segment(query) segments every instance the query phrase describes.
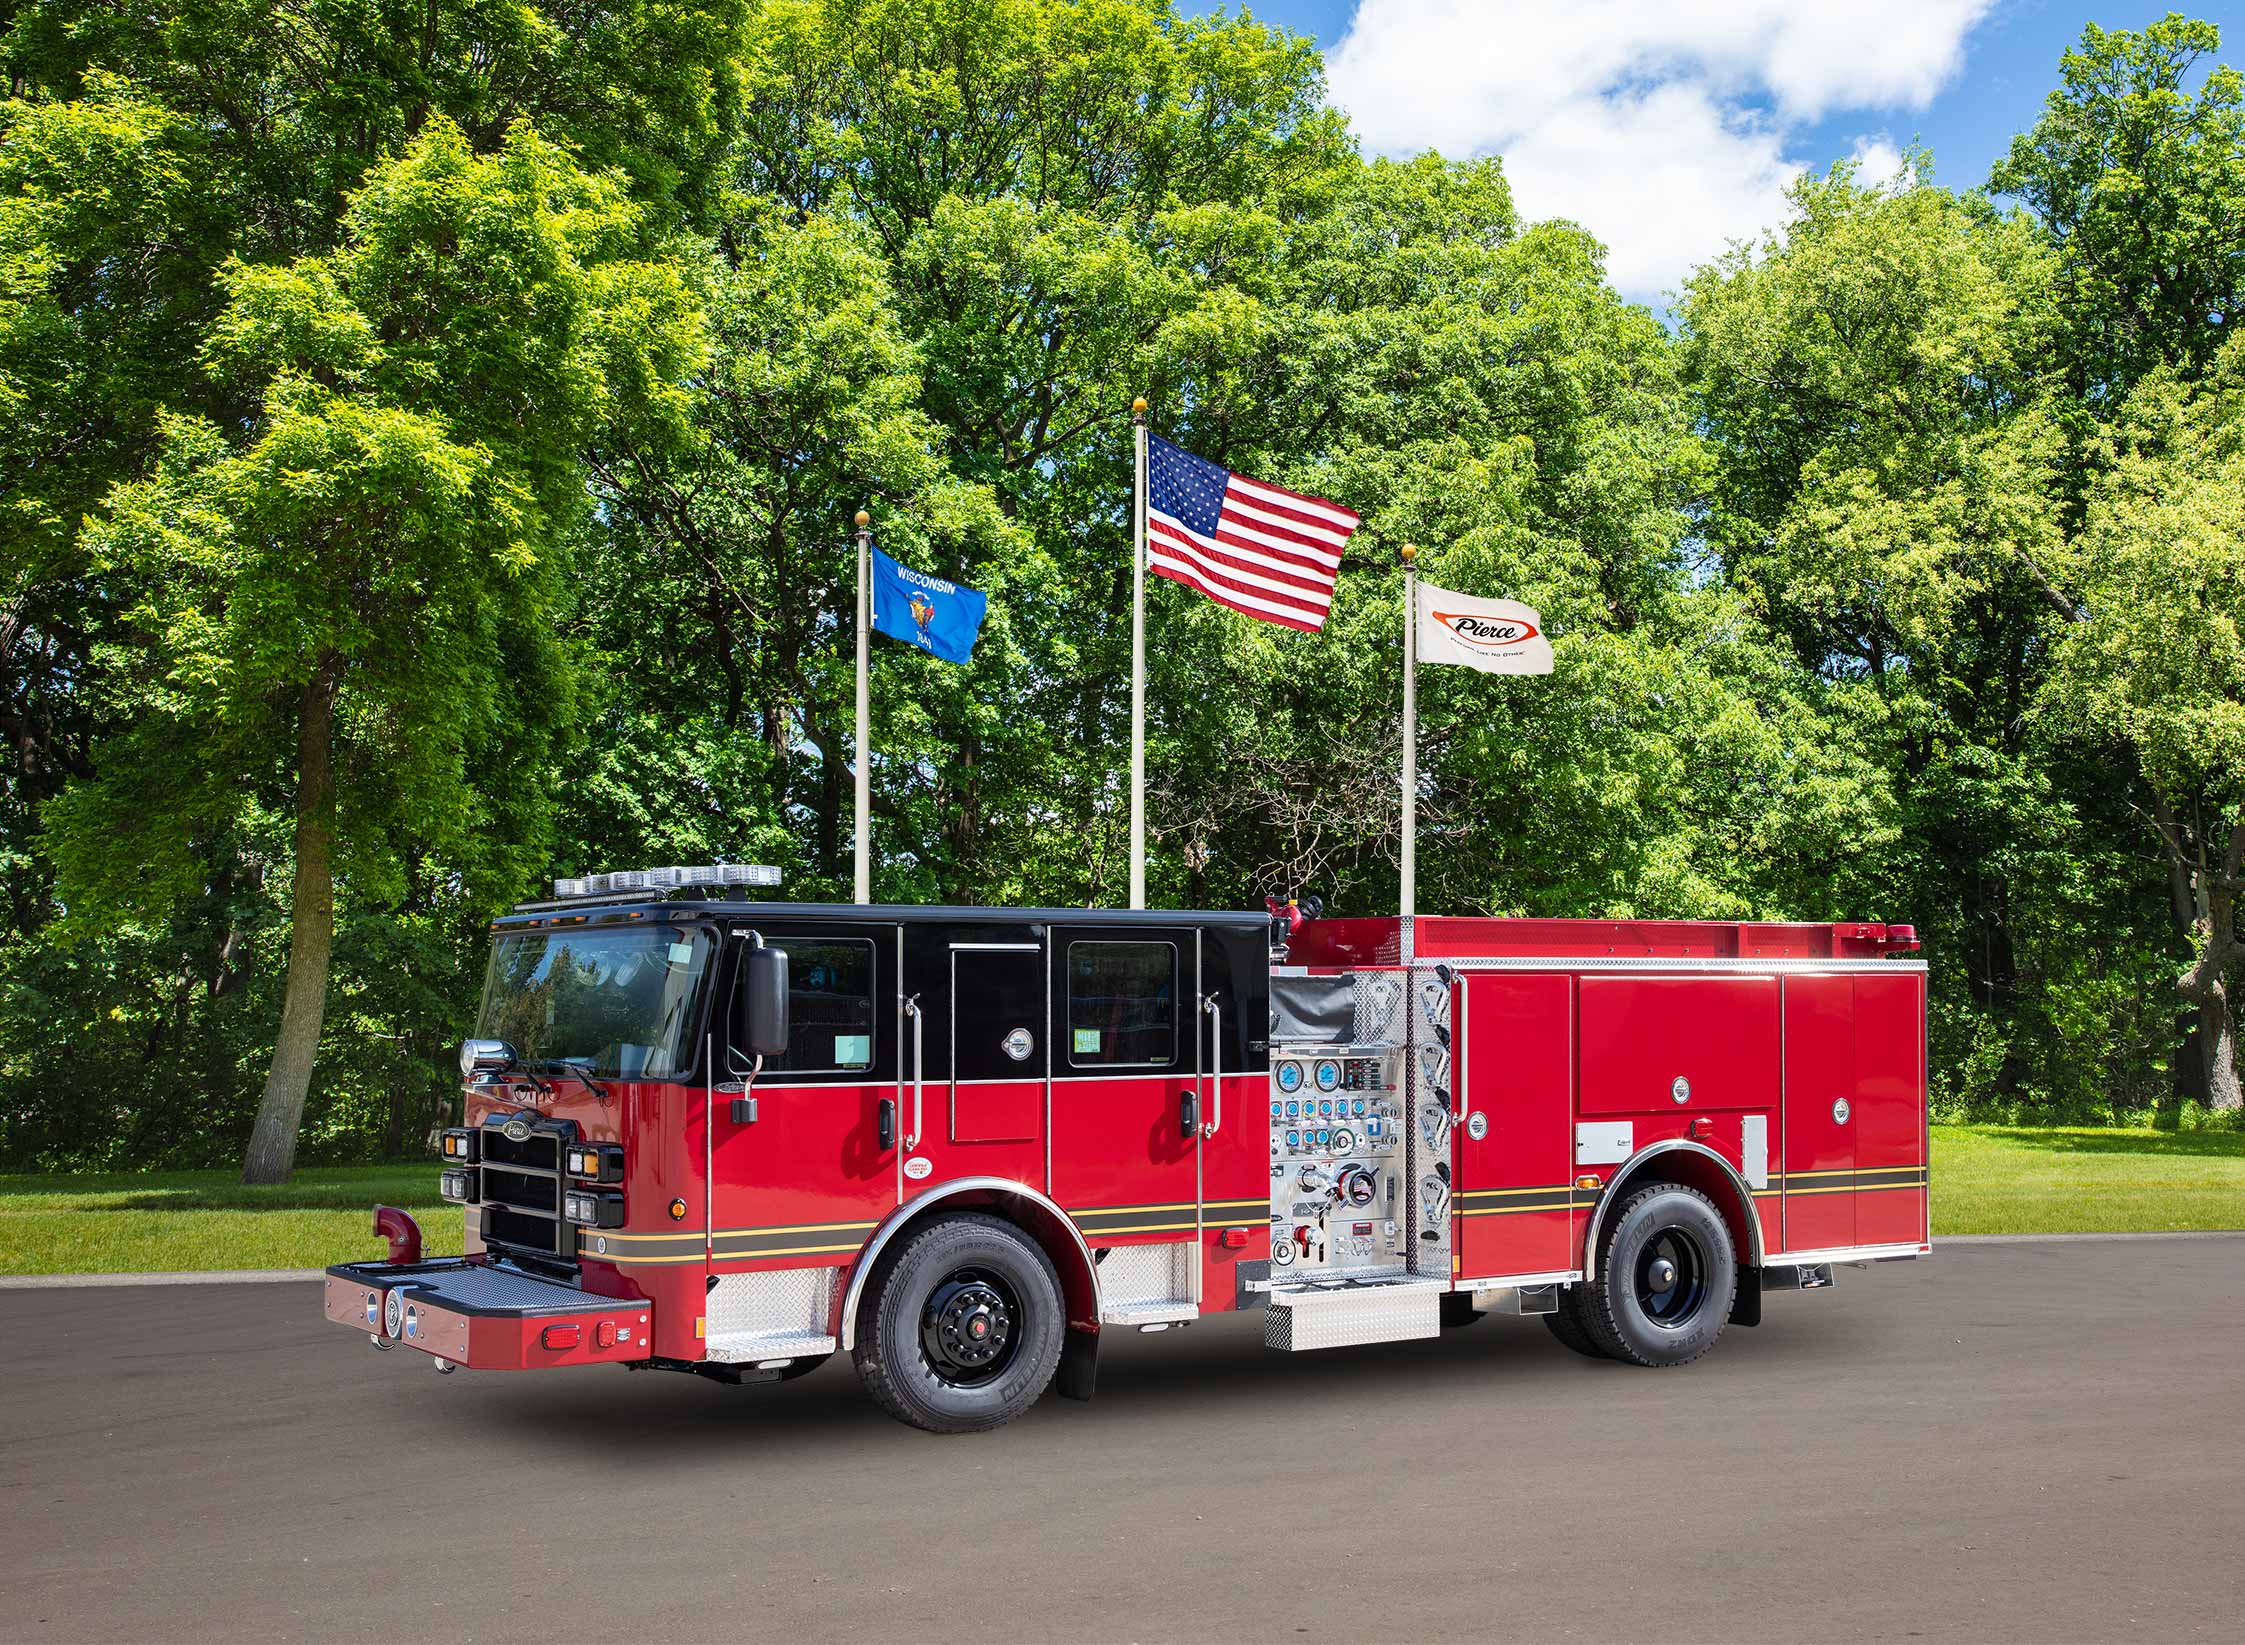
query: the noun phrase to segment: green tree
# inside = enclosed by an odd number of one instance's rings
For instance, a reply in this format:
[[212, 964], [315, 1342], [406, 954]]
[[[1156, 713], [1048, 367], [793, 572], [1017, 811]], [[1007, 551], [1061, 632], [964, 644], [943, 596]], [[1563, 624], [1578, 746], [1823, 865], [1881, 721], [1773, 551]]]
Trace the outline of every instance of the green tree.
[[2186, 88], [2193, 74], [2221, 45], [2217, 26], [2173, 14], [2138, 31], [2106, 31], [2092, 23], [2060, 63], [2061, 82], [2034, 128], [2017, 138], [1990, 178], [1990, 189], [2020, 198], [2035, 212], [2059, 257], [2052, 295], [2063, 327], [2070, 388], [2086, 409], [2110, 414], [2135, 380], [2164, 364], [2194, 376], [2211, 365], [2245, 297], [2245, 75], [2225, 65], [2211, 66], [2194, 94]]
[[2195, 952], [2175, 986], [2206, 1018], [2200, 1041], [2203, 1086], [2211, 1106], [2222, 1111], [2243, 1107], [2230, 979], [2245, 955], [2237, 920], [2237, 899], [2245, 886], [2245, 339], [2232, 339], [2196, 385], [2177, 367], [2158, 368], [2140, 382], [2117, 418], [2107, 463], [2093, 490], [2075, 561], [2083, 619], [2067, 629], [2047, 710], [2079, 719], [2125, 749], [2140, 775], [2167, 866], [2187, 897]]
[[405, 841], [463, 873], [517, 882], [543, 852], [542, 786], [501, 780], [539, 765], [567, 720], [568, 680], [552, 632], [570, 539], [585, 518], [578, 453], [607, 419], [655, 419], [696, 345], [692, 305], [674, 270], [632, 258], [636, 214], [612, 182], [588, 176], [523, 126], [490, 158], [474, 155], [458, 128], [440, 117], [353, 197], [338, 251], [279, 267], [230, 266], [229, 302], [206, 351], [214, 373], [246, 389], [258, 411], [239, 441], [205, 420], [170, 418], [156, 473], [113, 494], [92, 545], [97, 571], [121, 593], [136, 664], [154, 698], [97, 761], [99, 773], [48, 809], [66, 899], [81, 919], [159, 910], [197, 892], [200, 835], [232, 825], [258, 784], [277, 782], [293, 810], [290, 947], [280, 1027], [244, 1172], [251, 1182], [286, 1179], [320, 1035], [333, 944], [337, 871], [371, 897], [400, 886]]

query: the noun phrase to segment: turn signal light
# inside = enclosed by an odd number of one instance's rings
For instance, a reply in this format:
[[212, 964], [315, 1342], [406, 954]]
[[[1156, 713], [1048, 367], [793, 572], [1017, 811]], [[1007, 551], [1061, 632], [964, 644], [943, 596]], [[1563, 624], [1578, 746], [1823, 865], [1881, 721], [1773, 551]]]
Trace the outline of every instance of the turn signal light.
[[548, 1325], [541, 1330], [540, 1343], [543, 1348], [550, 1350], [572, 1349], [579, 1346], [581, 1335], [580, 1326], [574, 1323]]
[[447, 1161], [470, 1164], [475, 1163], [478, 1157], [478, 1135], [474, 1130], [448, 1129], [441, 1134], [440, 1145], [441, 1156]]
[[1577, 1177], [1574, 1184], [1576, 1189], [1585, 1191], [1594, 1192], [1600, 1191], [1604, 1185], [1603, 1180], [1595, 1174], [1586, 1173]]
[[615, 1183], [623, 1181], [624, 1161], [622, 1147], [612, 1144], [587, 1144], [570, 1147], [566, 1152], [566, 1168], [570, 1176], [599, 1183]]

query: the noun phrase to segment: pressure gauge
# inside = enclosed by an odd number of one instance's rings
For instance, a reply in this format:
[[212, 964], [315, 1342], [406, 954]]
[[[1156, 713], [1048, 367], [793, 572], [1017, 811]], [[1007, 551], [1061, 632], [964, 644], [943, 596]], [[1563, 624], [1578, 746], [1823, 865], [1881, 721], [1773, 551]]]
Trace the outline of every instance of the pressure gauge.
[[1320, 1091], [1330, 1092], [1339, 1088], [1342, 1078], [1341, 1063], [1330, 1058], [1318, 1061], [1315, 1067], [1315, 1082]]
[[1292, 1094], [1301, 1088], [1303, 1081], [1302, 1067], [1297, 1061], [1282, 1061], [1275, 1067], [1274, 1078], [1281, 1093]]

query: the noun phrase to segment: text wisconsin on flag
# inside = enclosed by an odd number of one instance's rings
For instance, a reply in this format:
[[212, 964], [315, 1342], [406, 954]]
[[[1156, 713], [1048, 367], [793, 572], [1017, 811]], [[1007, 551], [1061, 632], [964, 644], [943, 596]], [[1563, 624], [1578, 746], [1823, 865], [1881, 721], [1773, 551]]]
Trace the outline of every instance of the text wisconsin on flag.
[[1358, 516], [1331, 503], [1231, 473], [1156, 436], [1149, 436], [1147, 538], [1148, 568], [1251, 617], [1314, 632], [1322, 626], [1332, 600], [1342, 549], [1359, 525]]

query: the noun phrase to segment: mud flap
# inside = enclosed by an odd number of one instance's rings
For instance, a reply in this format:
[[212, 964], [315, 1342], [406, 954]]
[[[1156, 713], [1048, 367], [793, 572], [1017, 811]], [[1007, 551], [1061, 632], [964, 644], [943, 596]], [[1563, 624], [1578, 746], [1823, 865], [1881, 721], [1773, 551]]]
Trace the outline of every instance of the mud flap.
[[1762, 1322], [1763, 1300], [1763, 1279], [1761, 1269], [1742, 1265], [1737, 1269], [1737, 1284], [1729, 1319], [1730, 1323], [1746, 1327], [1758, 1326]]
[[1063, 1398], [1088, 1402], [1094, 1395], [1099, 1333], [1070, 1329], [1066, 1332], [1053, 1384], [1056, 1392]]

